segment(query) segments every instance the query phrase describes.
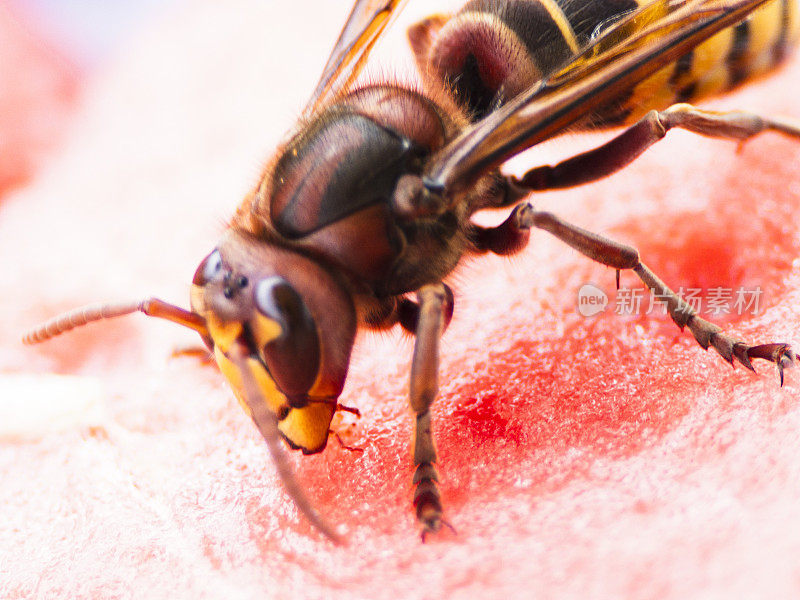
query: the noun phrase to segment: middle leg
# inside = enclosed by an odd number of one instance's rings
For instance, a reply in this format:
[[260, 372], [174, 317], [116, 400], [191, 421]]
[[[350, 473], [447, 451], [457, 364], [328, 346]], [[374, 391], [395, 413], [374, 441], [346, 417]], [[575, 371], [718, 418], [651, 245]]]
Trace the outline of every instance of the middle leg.
[[664, 138], [670, 129], [679, 128], [708, 137], [733, 140], [742, 143], [764, 131], [773, 131], [795, 139], [800, 138], [800, 124], [786, 119], [764, 117], [751, 112], [717, 112], [700, 109], [688, 104], [676, 104], [663, 111], [650, 111], [639, 121], [603, 145], [553, 165], [546, 165], [534, 168], [525, 173], [522, 178], [508, 177], [506, 185], [511, 189], [505, 193], [509, 200], [531, 191], [562, 189], [582, 185], [608, 176], [630, 164], [648, 148]]
[[430, 409], [438, 393], [439, 341], [444, 329], [448, 307], [448, 292], [443, 284], [424, 286], [418, 293], [418, 316], [416, 320], [415, 342], [413, 354], [409, 392], [410, 404], [415, 416], [413, 458], [416, 469], [412, 480], [416, 488], [413, 500], [418, 520], [422, 528], [421, 536], [424, 541], [427, 534], [438, 531], [445, 522], [442, 517], [442, 508], [438, 486], [438, 475], [435, 465], [437, 458], [432, 428], [432, 419]]

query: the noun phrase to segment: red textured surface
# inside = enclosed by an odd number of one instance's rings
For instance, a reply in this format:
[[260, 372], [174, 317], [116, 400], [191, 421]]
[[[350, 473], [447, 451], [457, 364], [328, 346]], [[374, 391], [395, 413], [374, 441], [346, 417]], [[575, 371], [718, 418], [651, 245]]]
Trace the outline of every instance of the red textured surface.
[[[168, 359], [172, 348], [195, 342], [190, 334], [140, 318], [88, 329], [44, 346], [25, 350], [14, 342], [23, 327], [79, 303], [150, 293], [182, 303], [192, 273], [258, 170], [257, 164], [291, 121], [312, 85], [346, 7], [315, 8], [319, 25], [307, 23], [308, 6], [276, 8], [241, 0], [222, 7], [200, 2], [168, 16], [96, 87], [85, 108], [85, 123], [53, 170], [0, 210], [0, 252], [7, 259], [0, 296], [0, 368], [8, 372], [63, 372], [97, 377], [105, 387], [110, 421], [99, 431], [77, 429], [25, 443], [0, 444], [0, 588], [4, 597], [274, 597], [413, 598], [452, 597], [667, 598], [796, 597], [800, 591], [800, 370], [789, 371], [782, 390], [774, 369], [761, 365], [757, 376], [704, 352], [662, 316], [579, 318], [575, 291], [587, 281], [613, 291], [614, 272], [591, 264], [539, 232], [527, 252], [511, 261], [491, 257], [465, 266], [454, 279], [457, 313], [443, 341], [442, 388], [435, 410], [444, 503], [457, 535], [446, 531], [422, 546], [410, 510], [410, 421], [405, 398], [411, 344], [395, 335], [362, 337], [342, 400], [361, 409], [363, 417], [342, 430], [346, 440], [365, 449], [356, 455], [333, 444], [317, 457], [291, 457], [320, 512], [346, 529], [348, 547], [332, 547], [309, 528], [283, 496], [262, 443], [219, 375], [189, 359]], [[800, 340], [800, 145], [767, 135], [737, 151], [733, 145], [673, 132], [630, 169], [597, 185], [536, 198], [540, 207], [639, 247], [646, 262], [673, 287], [762, 287], [763, 314], [721, 319], [749, 341]], [[800, 61], [794, 59], [780, 75], [715, 104], [799, 116]], [[578, 136], [555, 144], [546, 161], [594, 143]], [[286, 36], [303, 28], [305, 44], [286, 51]], [[635, 287], [635, 278], [624, 273], [623, 286]]]
[[26, 181], [60, 140], [67, 118], [73, 107], [77, 90], [77, 74], [64, 58], [48, 48], [45, 43], [18, 21], [4, 2], [0, 2], [0, 97], [0, 174], [0, 195]]

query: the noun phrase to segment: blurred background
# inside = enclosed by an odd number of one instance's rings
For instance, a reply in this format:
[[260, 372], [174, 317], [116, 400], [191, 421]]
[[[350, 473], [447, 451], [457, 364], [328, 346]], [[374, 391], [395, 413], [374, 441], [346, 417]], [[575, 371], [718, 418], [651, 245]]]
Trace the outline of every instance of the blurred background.
[[4, 158], [0, 163], [0, 196], [28, 181], [42, 161], [59, 143], [76, 106], [80, 90], [91, 77], [106, 65], [125, 43], [157, 13], [174, 4], [170, 1], [141, 0], [137, 2], [85, 0], [65, 2], [58, 0], [0, 0], [0, 152]]
[[[211, 61], [235, 61], [242, 56], [248, 56], [250, 88], [269, 87], [269, 91], [247, 105], [250, 114], [271, 114], [267, 128], [254, 134], [262, 141], [252, 154], [262, 158], [277, 138], [295, 119], [313, 84], [350, 4], [349, 0], [328, 0], [316, 10], [317, 23], [308, 23], [306, 15], [281, 1], [238, 2], [228, 7], [225, 20], [215, 20], [213, 3], [182, 0], [101, 1], [97, 0], [0, 0], [0, 155], [0, 196], [30, 180], [35, 167], [59, 144], [79, 106], [95, 93], [88, 88], [117, 71], [121, 62], [136, 63], [136, 56], [162, 53], [166, 57], [192, 51], [193, 44], [162, 33], [170, 27], [205, 27], [204, 40], [198, 42], [205, 55], [194, 60], [199, 66]], [[384, 75], [408, 72], [410, 61], [402, 32], [404, 27], [398, 23], [396, 45], [383, 43], [374, 53]], [[251, 42], [258, 55], [245, 44], [220, 46], [228, 29], [242, 31], [254, 10], [260, 13], [268, 34]], [[411, 5], [400, 18], [407, 23], [426, 14], [427, 4]], [[167, 79], [174, 78], [165, 59], [150, 66], [150, 74], [139, 74], [144, 78], [159, 71]], [[227, 102], [241, 105], [259, 97], [255, 89], [249, 95], [237, 94]], [[272, 23], [283, 23], [283, 35], [276, 35]], [[281, 86], [281, 94], [274, 94], [274, 82]], [[229, 115], [234, 110], [230, 104], [223, 111]], [[100, 89], [108, 89], [109, 83], [100, 83]], [[245, 112], [245, 106], [237, 106], [235, 110]], [[323, 32], [304, 35], [318, 29]], [[281, 60], [273, 60], [278, 51]]]
[[[0, 0], [0, 426], [17, 412], [38, 426], [27, 440], [0, 442], [0, 598], [118, 597], [132, 590], [151, 598], [512, 598], [525, 588], [549, 598], [790, 598], [800, 596], [800, 485], [798, 373], [790, 373], [782, 390], [773, 369], [761, 368], [762, 377], [728, 369], [665, 319], [579, 318], [574, 294], [585, 281], [612, 287], [614, 272], [590, 264], [544, 234], [515, 260], [482, 258], [457, 275], [458, 310], [443, 342], [442, 395], [436, 406], [445, 499], [458, 534], [419, 545], [410, 508], [407, 389], [410, 342], [390, 335], [367, 337], [357, 347], [343, 401], [362, 410], [352, 444], [366, 449], [358, 456], [333, 444], [322, 455], [290, 457], [325, 515], [351, 532], [348, 548], [322, 547], [281, 491], [261, 441], [217, 371], [169, 354], [198, 340], [170, 324], [135, 318], [84, 329], [59, 342], [25, 349], [19, 342], [22, 330], [76, 305], [152, 294], [185, 305], [192, 273], [288, 128], [296, 121], [352, 0], [96, 0]], [[665, 281], [689, 285], [730, 272], [729, 286], [766, 281], [771, 312], [734, 324], [748, 340], [800, 338], [800, 162], [796, 145], [769, 135], [741, 149], [677, 132], [618, 176], [568, 192], [536, 195], [536, 206], [636, 245]], [[720, 105], [798, 116], [800, 62], [794, 60], [779, 76], [746, 88]], [[372, 74], [413, 78], [404, 37], [405, 25], [431, 12], [433, 3], [413, 0], [376, 52]], [[67, 425], [55, 419], [84, 398], [81, 381], [98, 390], [90, 399], [105, 415], [79, 411]], [[574, 135], [546, 160], [591, 146], [584, 137]], [[59, 389], [12, 386], [18, 374], [37, 384], [57, 373]]]
[[11, 17], [17, 19], [30, 29], [32, 34], [41, 36], [58, 52], [83, 69], [92, 69], [101, 64], [138, 29], [142, 28], [154, 14], [176, 4], [175, 0], [138, 0], [134, 2], [119, 0], [104, 1], [98, 0], [71, 0], [67, 2], [60, 0], [3, 0], [0, 6], [5, 5]]

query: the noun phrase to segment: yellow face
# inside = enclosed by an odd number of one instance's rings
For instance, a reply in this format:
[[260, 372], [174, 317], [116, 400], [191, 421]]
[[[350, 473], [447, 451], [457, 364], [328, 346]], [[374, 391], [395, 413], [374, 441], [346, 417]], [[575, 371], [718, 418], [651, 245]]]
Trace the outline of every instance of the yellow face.
[[[327, 441], [330, 425], [337, 405], [335, 400], [310, 400], [307, 406], [299, 408], [290, 407], [285, 396], [278, 389], [261, 361], [250, 357], [247, 363], [262, 395], [262, 401], [267, 402], [271, 411], [279, 416], [279, 429], [289, 443], [294, 447], [301, 449], [306, 453], [312, 453], [320, 451], [324, 448]], [[244, 410], [251, 416], [250, 408], [243, 397], [242, 384], [242, 377], [237, 368], [216, 345], [214, 353], [220, 369], [227, 379]]]
[[[198, 269], [191, 292], [191, 303], [194, 311], [205, 319], [208, 335], [217, 364], [231, 386], [241, 405], [251, 418], [253, 402], [265, 402], [271, 412], [277, 416], [279, 430], [291, 446], [312, 454], [322, 450], [327, 442], [330, 423], [338, 405], [334, 397], [315, 398], [312, 393], [320, 376], [319, 343], [314, 322], [301, 300], [285, 280], [274, 276], [251, 282], [251, 278], [222, 263], [219, 253], [215, 251], [205, 259]], [[260, 398], [246, 398], [240, 368], [227, 355], [235, 343], [247, 346], [249, 356], [245, 363], [258, 387]]]

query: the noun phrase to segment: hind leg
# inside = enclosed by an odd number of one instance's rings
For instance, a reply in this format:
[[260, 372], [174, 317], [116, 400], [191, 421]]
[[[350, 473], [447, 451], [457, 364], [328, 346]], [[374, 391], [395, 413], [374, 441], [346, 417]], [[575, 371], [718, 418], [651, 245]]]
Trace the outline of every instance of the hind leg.
[[754, 370], [750, 360], [757, 358], [770, 361], [777, 365], [782, 386], [784, 369], [792, 366], [795, 354], [787, 343], [774, 343], [752, 346], [727, 334], [718, 326], [701, 318], [694, 309], [657, 277], [640, 259], [636, 249], [580, 228], [564, 221], [551, 213], [535, 210], [529, 203], [517, 205], [505, 223], [493, 228], [473, 226], [472, 236], [474, 252], [492, 252], [503, 255], [511, 254], [520, 250], [527, 244], [532, 227], [543, 229], [591, 259], [617, 270], [617, 285], [620, 270], [627, 269], [633, 270], [654, 295], [666, 302], [668, 312], [673, 321], [682, 329], [688, 327], [698, 343], [706, 350], [710, 345], [728, 362], [733, 363], [734, 359], [750, 370]]

